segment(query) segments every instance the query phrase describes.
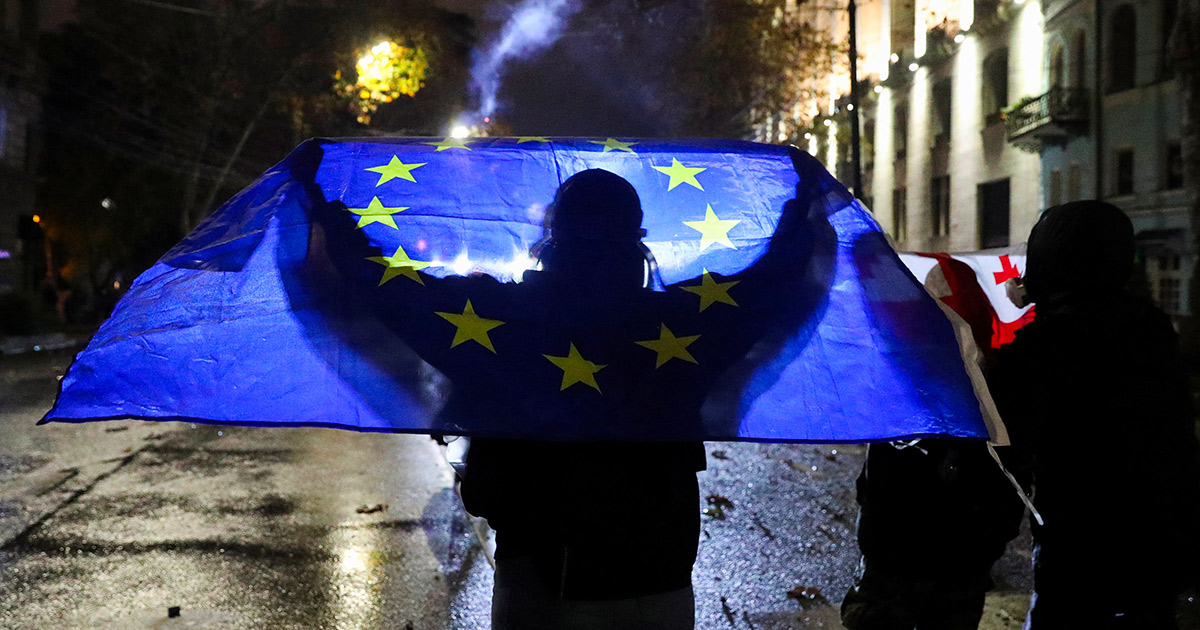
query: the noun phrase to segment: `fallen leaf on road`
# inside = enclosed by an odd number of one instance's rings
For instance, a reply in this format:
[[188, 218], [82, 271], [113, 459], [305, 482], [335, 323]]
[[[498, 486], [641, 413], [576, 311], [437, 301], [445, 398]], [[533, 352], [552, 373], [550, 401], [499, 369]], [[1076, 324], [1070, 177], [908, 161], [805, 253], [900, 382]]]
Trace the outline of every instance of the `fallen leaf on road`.
[[713, 507], [704, 510], [704, 514], [718, 520], [725, 520], [725, 515], [724, 510], [727, 509], [731, 510], [735, 508], [732, 501], [726, 497], [716, 494], [710, 494], [706, 499], [707, 503]]

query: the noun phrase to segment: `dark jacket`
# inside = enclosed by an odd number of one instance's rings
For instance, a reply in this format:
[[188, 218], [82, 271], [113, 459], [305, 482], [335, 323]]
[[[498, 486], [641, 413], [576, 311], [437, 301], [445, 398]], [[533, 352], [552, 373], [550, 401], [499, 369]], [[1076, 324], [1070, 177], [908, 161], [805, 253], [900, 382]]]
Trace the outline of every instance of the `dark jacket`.
[[696, 472], [706, 467], [703, 443], [562, 443], [484, 439], [472, 439], [460, 492], [466, 509], [473, 514], [487, 518], [496, 535], [496, 558], [524, 556], [531, 559], [548, 589], [566, 599], [616, 599], [660, 593], [689, 586], [700, 533], [700, 508]]
[[1038, 571], [1075, 576], [1080, 582], [1151, 593], [1174, 589], [1195, 580], [1200, 558], [1200, 475], [1190, 393], [1178, 352], [1176, 335], [1166, 315], [1151, 305], [1115, 291], [1089, 298], [1065, 295], [1037, 304], [1038, 319], [1018, 332], [1015, 342], [1001, 353], [992, 381], [992, 390], [1016, 446], [1031, 453], [1035, 492], [1034, 501], [1046, 523], [1033, 531], [1041, 554]]
[[1007, 542], [1017, 535], [1025, 506], [982, 442], [941, 439], [924, 439], [908, 446], [886, 443], [872, 444], [857, 483], [857, 498], [861, 507], [858, 524], [859, 547], [869, 564], [889, 574], [921, 579], [957, 580], [987, 574], [993, 564], [1004, 552]]

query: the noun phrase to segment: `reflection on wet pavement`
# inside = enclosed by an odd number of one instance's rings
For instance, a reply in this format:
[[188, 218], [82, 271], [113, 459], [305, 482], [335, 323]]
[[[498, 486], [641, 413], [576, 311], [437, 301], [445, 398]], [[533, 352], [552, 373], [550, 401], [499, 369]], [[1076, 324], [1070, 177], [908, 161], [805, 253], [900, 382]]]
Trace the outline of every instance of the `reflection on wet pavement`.
[[[13, 630], [56, 628], [191, 628], [311, 630], [480, 629], [488, 627], [492, 571], [458, 499], [441, 448], [427, 438], [314, 429], [256, 429], [134, 422], [32, 426], [53, 396], [56, 381], [17, 379], [26, 389], [35, 381], [42, 390], [0, 400], [0, 627]], [[697, 601], [697, 629], [839, 628], [837, 608], [857, 566], [854, 484], [865, 450], [862, 446], [709, 443], [709, 469], [700, 475], [703, 530], [694, 578]], [[1027, 540], [1018, 540], [999, 564], [982, 628], [1016, 630], [1024, 613], [1029, 585]], [[179, 617], [166, 617], [172, 606], [179, 606]]]

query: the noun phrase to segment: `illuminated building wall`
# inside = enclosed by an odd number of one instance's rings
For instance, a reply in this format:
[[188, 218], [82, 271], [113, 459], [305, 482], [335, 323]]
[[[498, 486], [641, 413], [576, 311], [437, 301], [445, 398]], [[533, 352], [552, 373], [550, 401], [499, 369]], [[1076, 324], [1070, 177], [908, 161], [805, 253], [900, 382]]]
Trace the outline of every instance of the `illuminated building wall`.
[[[1171, 68], [1165, 46], [1173, 23], [1174, 0], [1102, 0], [1102, 51], [1097, 55], [1095, 0], [1045, 0], [1045, 28], [1044, 87], [1048, 93], [1056, 89], [1077, 90], [1086, 97], [1083, 123], [1068, 129], [1064, 137], [1040, 144], [1043, 207], [1079, 199], [1102, 198], [1123, 209], [1131, 218], [1151, 297], [1178, 321], [1188, 313], [1188, 282], [1195, 267], [1191, 222], [1187, 211], [1191, 198], [1182, 181], [1180, 98], [1178, 80]], [[1097, 62], [1101, 69], [1097, 86]]]
[[[1000, 0], [995, 4], [973, 0], [918, 0], [912, 3], [891, 0], [884, 9], [890, 17], [890, 69], [874, 96], [875, 160], [870, 178], [875, 213], [881, 224], [892, 232], [899, 248], [920, 251], [958, 251], [1023, 242], [1041, 209], [1038, 155], [1019, 150], [1008, 142], [999, 112], [1021, 98], [1041, 94], [1043, 47], [1041, 3], [1037, 0]], [[984, 67], [989, 63], [994, 70], [990, 82]], [[998, 62], [1007, 56], [1006, 68]], [[902, 223], [904, 234], [895, 233]]]

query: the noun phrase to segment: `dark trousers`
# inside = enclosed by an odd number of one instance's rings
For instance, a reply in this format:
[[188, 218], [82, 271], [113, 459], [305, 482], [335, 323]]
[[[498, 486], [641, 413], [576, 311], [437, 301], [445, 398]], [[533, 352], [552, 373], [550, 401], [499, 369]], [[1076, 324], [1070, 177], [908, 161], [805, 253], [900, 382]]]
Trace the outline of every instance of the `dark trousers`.
[[883, 571], [863, 558], [855, 583], [847, 594], [841, 608], [842, 624], [849, 630], [976, 630], [982, 617], [985, 595], [992, 585], [986, 569], [971, 575], [943, 575], [936, 578], [921, 578]]

